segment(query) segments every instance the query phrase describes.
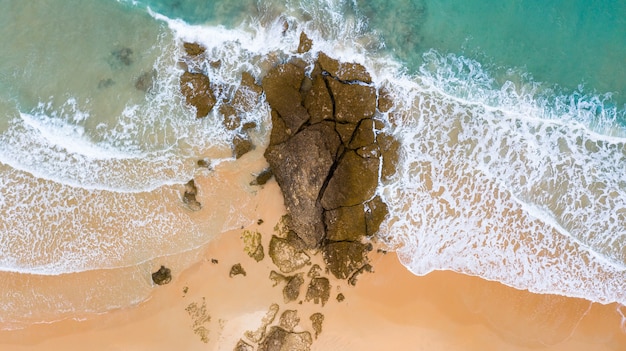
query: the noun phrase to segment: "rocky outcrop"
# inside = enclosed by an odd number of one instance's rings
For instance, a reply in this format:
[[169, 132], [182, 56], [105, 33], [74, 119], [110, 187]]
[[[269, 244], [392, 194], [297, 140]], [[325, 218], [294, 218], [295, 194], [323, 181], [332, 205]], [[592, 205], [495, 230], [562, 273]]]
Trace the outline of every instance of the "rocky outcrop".
[[172, 278], [170, 269], [165, 267], [166, 266], [161, 266], [159, 270], [151, 274], [153, 282], [158, 285], [164, 285], [170, 283]]
[[205, 75], [201, 73], [184, 72], [180, 79], [180, 86], [181, 92], [185, 99], [186, 103], [196, 108], [196, 117], [201, 118], [207, 116], [216, 103], [216, 99], [212, 90], [211, 87], [209, 78]]
[[[397, 158], [398, 142], [392, 137], [381, 132], [384, 127], [381, 117], [378, 94], [366, 69], [361, 64], [340, 62], [321, 52], [316, 62], [311, 63], [312, 70], [308, 70], [301, 60], [297, 59], [278, 65], [269, 71], [261, 83], [272, 111], [272, 128], [269, 144], [265, 154], [271, 170], [283, 193], [286, 208], [290, 216], [289, 227], [302, 241], [306, 249], [321, 249], [328, 268], [337, 277], [347, 280], [366, 266], [369, 246], [362, 243], [363, 237], [374, 235], [387, 213], [387, 207], [376, 194], [381, 168], [384, 179], [389, 179], [393, 174]], [[311, 45], [303, 34], [299, 51], [307, 49]], [[275, 247], [279, 241], [273, 239]], [[383, 101], [385, 107], [391, 104]]]

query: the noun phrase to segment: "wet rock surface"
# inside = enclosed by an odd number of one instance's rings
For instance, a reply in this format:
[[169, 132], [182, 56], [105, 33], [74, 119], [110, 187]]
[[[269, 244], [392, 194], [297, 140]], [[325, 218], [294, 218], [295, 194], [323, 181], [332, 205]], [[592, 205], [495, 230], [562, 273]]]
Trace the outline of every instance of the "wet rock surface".
[[[362, 243], [365, 237], [374, 235], [387, 214], [387, 206], [376, 193], [379, 182], [390, 179], [395, 171], [399, 144], [393, 137], [383, 132], [384, 126], [379, 105], [388, 110], [392, 108], [392, 103], [386, 95], [379, 98], [379, 93], [372, 83], [371, 75], [361, 64], [340, 62], [323, 53], [319, 53], [317, 61], [308, 63], [296, 58], [276, 66], [268, 72], [262, 83], [272, 114], [273, 127], [265, 157], [276, 180], [282, 191], [287, 211], [291, 218], [287, 226], [304, 242], [304, 249], [320, 249], [330, 272], [337, 278], [348, 279], [367, 265], [368, 246]], [[274, 255], [284, 249], [288, 252], [282, 260], [273, 259], [284, 274], [299, 268], [288, 267], [287, 257], [296, 255], [297, 251], [282, 242], [274, 240]], [[312, 45], [306, 35], [302, 35], [298, 52], [306, 52]], [[300, 260], [300, 268], [305, 262]]]
[[217, 102], [213, 92], [209, 78], [209, 77], [201, 73], [184, 72], [180, 79], [180, 86], [181, 92], [185, 98], [186, 103], [196, 108], [196, 117], [201, 118], [207, 116]]
[[160, 285], [164, 285], [170, 283], [172, 278], [170, 269], [165, 267], [166, 266], [161, 266], [159, 270], [153, 273], [152, 274], [152, 279], [155, 284]]
[[198, 211], [202, 208], [201, 204], [197, 201], [196, 197], [198, 192], [198, 190], [193, 179], [185, 184], [185, 189], [183, 195], [183, 203], [185, 203], [190, 210], [194, 211]]

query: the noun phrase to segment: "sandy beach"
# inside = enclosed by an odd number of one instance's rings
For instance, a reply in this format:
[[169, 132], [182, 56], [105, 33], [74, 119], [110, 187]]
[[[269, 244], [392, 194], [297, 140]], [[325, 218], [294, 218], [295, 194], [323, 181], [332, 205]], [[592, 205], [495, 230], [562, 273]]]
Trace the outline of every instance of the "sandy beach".
[[[286, 310], [296, 310], [300, 321], [293, 331], [307, 331], [313, 335], [312, 350], [569, 350], [622, 350], [626, 344], [626, 333], [620, 329], [621, 318], [613, 305], [591, 304], [587, 301], [550, 295], [539, 295], [513, 289], [500, 284], [451, 272], [435, 272], [424, 277], [415, 277], [403, 267], [394, 253], [372, 252], [370, 256], [375, 272], [362, 274], [355, 287], [331, 277], [331, 296], [325, 306], [304, 299], [305, 283], [298, 300], [285, 304], [280, 286], [274, 286], [269, 277], [271, 271], [276, 269], [269, 257], [257, 263], [245, 253], [240, 229], [223, 234], [208, 245], [202, 255], [202, 260], [183, 272], [174, 272], [171, 284], [155, 286], [149, 299], [139, 305], [96, 315], [31, 326], [26, 329], [0, 332], [0, 350], [67, 350], [71, 349], [112, 350], [232, 350], [240, 339], [252, 344], [245, 331], [257, 331], [272, 304], [279, 305], [279, 311], [270, 326], [277, 325], [280, 315]], [[255, 223], [244, 229], [261, 232], [265, 249], [284, 210], [280, 190], [273, 180], [258, 191], [254, 199], [261, 224]], [[316, 312], [324, 315], [321, 332], [316, 339], [310, 316]], [[229, 276], [231, 267], [239, 262], [247, 275]], [[337, 301], [338, 293], [344, 294], [345, 300]]]

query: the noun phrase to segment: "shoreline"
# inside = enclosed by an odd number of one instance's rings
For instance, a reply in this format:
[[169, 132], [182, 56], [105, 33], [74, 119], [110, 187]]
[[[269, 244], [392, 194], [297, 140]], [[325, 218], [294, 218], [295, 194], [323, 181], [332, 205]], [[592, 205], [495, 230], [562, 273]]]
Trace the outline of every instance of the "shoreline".
[[[422, 346], [432, 350], [580, 350], [617, 350], [626, 345], [626, 333], [620, 330], [621, 321], [614, 304], [602, 305], [583, 300], [551, 295], [540, 295], [514, 289], [498, 283], [447, 271], [438, 271], [423, 277], [414, 276], [401, 264], [394, 253], [371, 253], [374, 273], [364, 273], [354, 287], [330, 276], [332, 291], [328, 303], [323, 307], [310, 301], [284, 303], [280, 286], [273, 287], [268, 273], [276, 268], [268, 257], [257, 263], [245, 253], [241, 238], [242, 229], [223, 233], [208, 245], [200, 261], [182, 272], [174, 272], [171, 284], [155, 286], [148, 300], [138, 305], [91, 316], [81, 322], [70, 319], [48, 324], [34, 325], [22, 330], [0, 331], [0, 345], [7, 350], [65, 350], [77, 345], [89, 346], [92, 350], [130, 349], [170, 350], [174, 348], [189, 350], [232, 350], [247, 330], [256, 331], [272, 302], [279, 305], [279, 314], [286, 310], [297, 310], [301, 322], [295, 330], [313, 332], [309, 316], [318, 312], [325, 315], [320, 336], [313, 340], [311, 350], [374, 350], [390, 347], [401, 349]], [[284, 210], [281, 194], [276, 182], [272, 181], [259, 189], [255, 200], [262, 225], [253, 224], [244, 229], [260, 231], [265, 245]], [[229, 277], [230, 267], [239, 262], [247, 272], [246, 276]], [[341, 291], [346, 300], [338, 302], [335, 296]], [[206, 344], [202, 339], [204, 333], [206, 329]]]

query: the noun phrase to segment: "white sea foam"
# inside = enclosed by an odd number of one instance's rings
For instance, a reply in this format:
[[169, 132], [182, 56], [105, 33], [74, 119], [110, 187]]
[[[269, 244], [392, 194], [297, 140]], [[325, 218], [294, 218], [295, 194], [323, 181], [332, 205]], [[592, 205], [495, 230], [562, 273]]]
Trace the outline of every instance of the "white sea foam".
[[[591, 110], [574, 104], [567, 109], [540, 99], [534, 100], [534, 92], [521, 93], [508, 82], [502, 90], [493, 90], [491, 78], [479, 65], [464, 58], [453, 59], [449, 56], [444, 60], [426, 61], [429, 68], [424, 67], [416, 85], [407, 92], [405, 87], [396, 91], [406, 107], [400, 113], [403, 117], [394, 133], [402, 142], [402, 160], [396, 180], [382, 187], [381, 192], [390, 206], [392, 214], [384, 230], [392, 243], [399, 246], [398, 252], [404, 264], [415, 274], [423, 275], [434, 270], [448, 269], [499, 281], [511, 286], [536, 292], [580, 297], [600, 302], [626, 302], [626, 253], [623, 248], [626, 241], [626, 184], [622, 178], [626, 167], [626, 153], [620, 127], [611, 117], [598, 124], [589, 123]], [[606, 136], [590, 129], [602, 124], [602, 131], [611, 131], [612, 136]], [[460, 70], [471, 74], [458, 75]]]

